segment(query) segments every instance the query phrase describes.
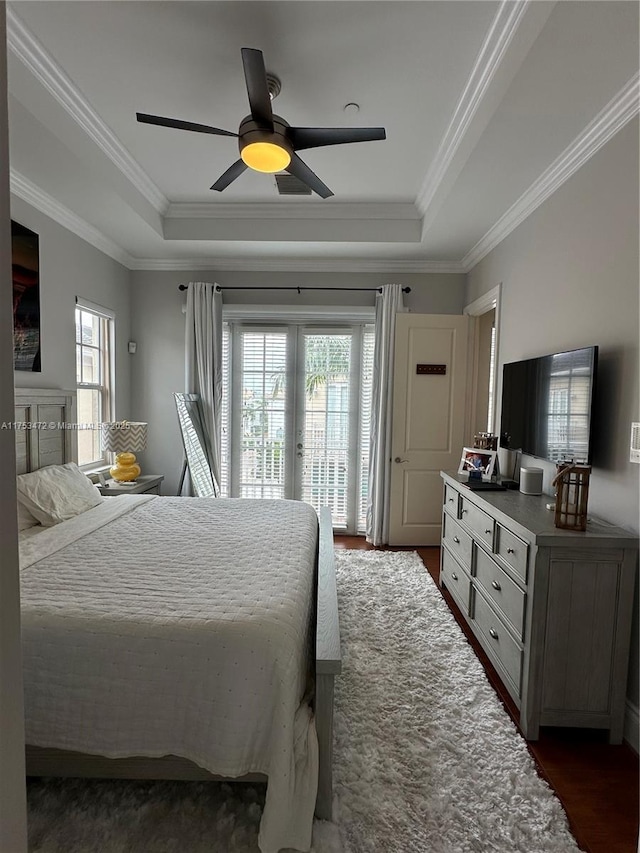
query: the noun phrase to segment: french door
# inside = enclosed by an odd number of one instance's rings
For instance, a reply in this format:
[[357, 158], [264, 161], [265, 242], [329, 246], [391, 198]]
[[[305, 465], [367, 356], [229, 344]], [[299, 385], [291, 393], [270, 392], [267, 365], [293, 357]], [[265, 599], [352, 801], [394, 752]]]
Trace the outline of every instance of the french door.
[[328, 326], [229, 324], [225, 337], [223, 408], [223, 493], [236, 497], [301, 499], [316, 507], [330, 506], [335, 528], [354, 533], [364, 530], [366, 513], [369, 447], [369, 427], [373, 357], [373, 327], [365, 324]]

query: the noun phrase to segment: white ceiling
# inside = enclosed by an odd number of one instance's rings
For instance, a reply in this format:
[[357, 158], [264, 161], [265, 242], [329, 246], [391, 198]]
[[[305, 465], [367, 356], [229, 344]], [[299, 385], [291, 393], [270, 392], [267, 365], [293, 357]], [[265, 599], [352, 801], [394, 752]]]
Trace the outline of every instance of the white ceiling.
[[[638, 4], [633, 0], [561, 0], [557, 2], [432, 2], [374, 1], [196, 2], [24, 1], [8, 5], [10, 151], [13, 191], [131, 268], [380, 269], [416, 271], [468, 269], [581, 165], [638, 110]], [[331, 199], [278, 197], [274, 177], [247, 171], [220, 195], [208, 189], [238, 156], [236, 139], [138, 124], [136, 110], [235, 130], [249, 111], [240, 55], [242, 46], [262, 49], [266, 67], [283, 81], [273, 110], [295, 126], [385, 126], [387, 140], [303, 151], [303, 159], [336, 194]], [[343, 111], [349, 101], [361, 105], [355, 117]]]

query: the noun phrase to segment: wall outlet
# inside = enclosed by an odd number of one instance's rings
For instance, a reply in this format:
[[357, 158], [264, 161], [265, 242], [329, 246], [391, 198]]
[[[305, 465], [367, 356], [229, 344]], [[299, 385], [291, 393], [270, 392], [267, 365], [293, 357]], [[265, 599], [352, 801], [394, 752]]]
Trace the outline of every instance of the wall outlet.
[[633, 422], [631, 426], [630, 453], [630, 461], [634, 463], [640, 463], [640, 423]]

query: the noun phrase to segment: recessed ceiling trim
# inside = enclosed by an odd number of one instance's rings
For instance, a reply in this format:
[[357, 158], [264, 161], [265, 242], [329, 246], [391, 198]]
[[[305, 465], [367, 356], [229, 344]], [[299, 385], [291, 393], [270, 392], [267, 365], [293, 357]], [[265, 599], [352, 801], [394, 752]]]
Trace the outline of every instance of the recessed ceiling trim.
[[225, 220], [240, 219], [293, 219], [326, 220], [406, 220], [419, 221], [421, 217], [413, 203], [349, 203], [333, 202], [309, 205], [306, 201], [296, 202], [252, 203], [188, 203], [178, 202], [170, 203], [164, 219], [221, 219]]
[[480, 106], [505, 55], [507, 49], [526, 12], [530, 0], [503, 0], [482, 45], [467, 82], [421, 188], [416, 199], [416, 205], [422, 213], [426, 212], [455, 156], [460, 144]]
[[640, 75], [636, 73], [618, 93], [585, 128], [581, 133], [520, 197], [462, 259], [462, 265], [465, 272], [469, 271], [557, 190], [624, 126], [640, 112], [639, 91]]
[[83, 130], [108, 157], [158, 213], [164, 214], [170, 202], [92, 107], [63, 69], [54, 60], [11, 7], [7, 4], [7, 43], [9, 48], [47, 90], [63, 107]]
[[291, 259], [259, 258], [211, 258], [162, 259], [140, 258], [133, 259], [129, 269], [150, 271], [173, 270], [249, 271], [280, 272], [363, 272], [396, 274], [407, 273], [463, 273], [462, 264], [457, 261], [404, 260], [378, 259], [348, 259], [306, 258]]
[[310, 258], [262, 258], [230, 257], [220, 258], [210, 257], [174, 258], [135, 258], [96, 228], [63, 205], [12, 167], [10, 173], [10, 189], [12, 193], [105, 254], [131, 270], [148, 270], [153, 271], [172, 270], [211, 270], [325, 272], [362, 272], [397, 274], [408, 273], [451, 273], [458, 274], [464, 272], [462, 265], [459, 261], [435, 261], [416, 259]]
[[85, 221], [14, 169], [10, 168], [10, 189], [12, 193], [110, 257], [126, 267], [131, 269], [132, 257], [125, 251], [96, 228]]
[[[230, 215], [222, 218], [164, 218], [163, 223], [163, 236], [165, 241], [177, 241], [250, 242], [287, 244], [298, 243], [338, 243], [395, 244], [402, 243], [414, 246], [421, 244], [421, 221], [417, 219], [383, 219], [362, 217], [309, 219], [290, 214], [288, 218], [270, 217], [263, 211], [253, 218], [234, 218]], [[287, 251], [293, 251], [290, 245]]]

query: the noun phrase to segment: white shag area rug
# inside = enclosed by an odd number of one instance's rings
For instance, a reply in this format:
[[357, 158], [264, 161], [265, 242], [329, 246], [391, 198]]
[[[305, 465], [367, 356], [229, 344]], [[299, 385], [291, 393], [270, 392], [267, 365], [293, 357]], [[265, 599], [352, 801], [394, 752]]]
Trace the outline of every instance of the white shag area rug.
[[[569, 830], [561, 804], [538, 774], [525, 744], [487, 680], [484, 671], [417, 554], [409, 552], [336, 551], [344, 673], [337, 681], [335, 719], [335, 823], [314, 824], [314, 853], [575, 853], [579, 849]], [[44, 779], [29, 782], [29, 851], [37, 853], [257, 853], [257, 831], [264, 797], [260, 786], [205, 783], [142, 782]]]

